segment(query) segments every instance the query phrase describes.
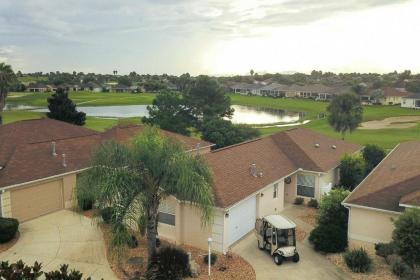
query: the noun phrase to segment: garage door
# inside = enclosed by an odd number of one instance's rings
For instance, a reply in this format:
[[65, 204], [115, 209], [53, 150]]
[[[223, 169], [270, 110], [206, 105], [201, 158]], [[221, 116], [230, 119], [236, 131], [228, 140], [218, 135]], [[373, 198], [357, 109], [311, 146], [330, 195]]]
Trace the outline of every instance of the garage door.
[[54, 182], [45, 183], [41, 185], [15, 190], [11, 192], [11, 200], [12, 216], [22, 222], [49, 213], [56, 211], [63, 208], [63, 197], [61, 181], [52, 181]]
[[229, 246], [241, 238], [253, 229], [255, 224], [256, 218], [256, 197], [254, 196], [242, 202], [229, 210]]

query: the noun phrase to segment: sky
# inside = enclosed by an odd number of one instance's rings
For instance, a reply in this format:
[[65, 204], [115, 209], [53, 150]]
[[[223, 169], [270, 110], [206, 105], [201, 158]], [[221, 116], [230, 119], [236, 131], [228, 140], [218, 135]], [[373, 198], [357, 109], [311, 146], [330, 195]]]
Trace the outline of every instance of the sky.
[[0, 0], [0, 62], [11, 64], [14, 70], [25, 72], [75, 71], [109, 73], [116, 69], [121, 75], [134, 71], [141, 74], [180, 74], [188, 72], [193, 75], [203, 74], [220, 75], [247, 74], [252, 68], [256, 73], [275, 72], [309, 72], [314, 69], [337, 72], [388, 72], [409, 69], [416, 73], [420, 72], [420, 0], [169, 0]]

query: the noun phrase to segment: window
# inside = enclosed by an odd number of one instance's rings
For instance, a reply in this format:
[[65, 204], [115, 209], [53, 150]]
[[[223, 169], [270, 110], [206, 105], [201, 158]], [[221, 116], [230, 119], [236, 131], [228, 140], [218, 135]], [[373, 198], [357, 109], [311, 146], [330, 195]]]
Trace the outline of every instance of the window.
[[275, 183], [273, 189], [273, 198], [277, 198], [278, 196], [278, 183]]
[[159, 204], [158, 222], [161, 223], [171, 225], [171, 226], [175, 226], [175, 209], [174, 205], [171, 205], [170, 201], [164, 201]]
[[297, 179], [297, 195], [300, 196], [309, 197], [314, 198], [315, 192], [315, 176], [311, 175], [298, 174]]

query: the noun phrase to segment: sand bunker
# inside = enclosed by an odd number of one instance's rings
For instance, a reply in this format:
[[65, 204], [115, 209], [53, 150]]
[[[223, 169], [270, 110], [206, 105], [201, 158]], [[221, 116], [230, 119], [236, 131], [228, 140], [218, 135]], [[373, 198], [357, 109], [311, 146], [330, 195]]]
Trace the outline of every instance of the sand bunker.
[[408, 128], [413, 127], [417, 125], [416, 122], [420, 120], [420, 116], [403, 116], [399, 117], [393, 117], [387, 118], [383, 120], [377, 120], [373, 121], [363, 122], [359, 128], [360, 129], [387, 129], [391, 128], [396, 129]]

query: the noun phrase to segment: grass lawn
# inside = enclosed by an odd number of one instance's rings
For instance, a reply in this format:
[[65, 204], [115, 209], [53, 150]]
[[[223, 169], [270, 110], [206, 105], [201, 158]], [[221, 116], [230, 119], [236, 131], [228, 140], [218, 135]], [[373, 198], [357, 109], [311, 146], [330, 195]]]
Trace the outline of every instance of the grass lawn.
[[[121, 105], [134, 105], [151, 104], [156, 94], [146, 93], [140, 93], [136, 94], [128, 93], [97, 93], [80, 91], [78, 92], [70, 92], [69, 97], [79, 106], [98, 106]], [[52, 93], [18, 93], [14, 92], [9, 94], [7, 99], [7, 103], [12, 104], [16, 104], [32, 106], [47, 107], [47, 99]]]
[[[316, 119], [317, 115], [321, 113], [325, 113], [328, 103], [309, 100], [295, 99], [277, 99], [264, 97], [250, 96], [243, 96], [235, 94], [230, 94], [232, 104], [240, 105], [257, 106], [274, 108], [306, 113], [305, 119], [311, 119], [311, 122], [303, 126], [323, 134], [341, 139], [341, 135], [333, 131], [328, 124], [326, 119]], [[370, 143], [375, 143], [387, 149], [391, 149], [397, 144], [401, 142], [416, 139], [420, 139], [420, 122], [416, 127], [401, 129], [357, 130], [353, 133], [345, 136], [345, 140], [363, 145]], [[132, 105], [151, 104], [155, 94], [145, 93], [136, 94], [124, 93], [105, 93], [76, 92], [70, 93], [70, 97], [80, 106]], [[415, 110], [407, 109], [396, 106], [364, 106], [364, 121], [379, 120], [389, 117], [420, 115], [420, 110]], [[37, 106], [46, 106], [46, 99], [51, 93], [11, 93], [7, 99], [7, 103]], [[3, 113], [5, 123], [26, 119], [37, 118], [44, 116], [45, 114], [27, 111], [8, 111]], [[86, 127], [100, 131], [102, 131], [122, 121], [121, 120], [111, 119], [104, 119], [87, 117]], [[260, 129], [263, 136], [272, 134], [283, 130], [290, 129], [290, 127], [281, 128], [273, 127]], [[132, 118], [127, 121], [140, 123], [140, 118]]]

